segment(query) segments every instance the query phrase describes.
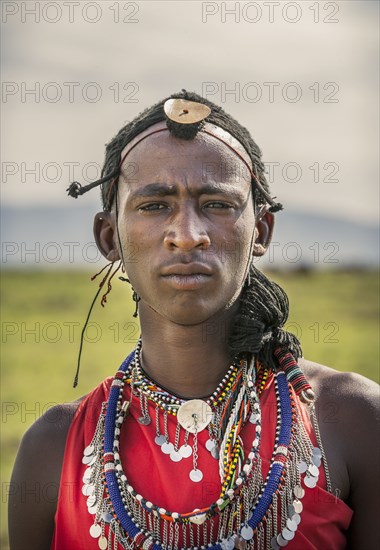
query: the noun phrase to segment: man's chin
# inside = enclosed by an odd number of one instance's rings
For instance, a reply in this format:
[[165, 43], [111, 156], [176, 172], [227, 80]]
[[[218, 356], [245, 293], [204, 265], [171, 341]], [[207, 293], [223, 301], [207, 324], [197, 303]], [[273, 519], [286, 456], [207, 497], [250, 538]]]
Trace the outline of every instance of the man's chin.
[[211, 304], [208, 302], [204, 303], [195, 300], [191, 303], [184, 303], [166, 308], [156, 308], [151, 305], [147, 306], [159, 317], [161, 317], [173, 324], [186, 327], [190, 327], [202, 325], [208, 330], [212, 325], [221, 323], [237, 311], [238, 307], [238, 303], [236, 300], [221, 304]]

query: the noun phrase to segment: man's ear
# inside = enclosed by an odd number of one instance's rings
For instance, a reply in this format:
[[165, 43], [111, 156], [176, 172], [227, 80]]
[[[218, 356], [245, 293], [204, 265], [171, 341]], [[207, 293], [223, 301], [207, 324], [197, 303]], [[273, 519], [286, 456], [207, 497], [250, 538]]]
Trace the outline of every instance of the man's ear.
[[272, 237], [274, 225], [274, 214], [266, 210], [258, 214], [256, 218], [255, 233], [255, 239], [253, 249], [253, 255], [257, 257], [263, 256], [267, 250], [270, 244]]
[[119, 260], [120, 256], [115, 241], [115, 221], [111, 212], [101, 212], [96, 214], [94, 221], [93, 231], [96, 243], [99, 250], [106, 259], [112, 262]]

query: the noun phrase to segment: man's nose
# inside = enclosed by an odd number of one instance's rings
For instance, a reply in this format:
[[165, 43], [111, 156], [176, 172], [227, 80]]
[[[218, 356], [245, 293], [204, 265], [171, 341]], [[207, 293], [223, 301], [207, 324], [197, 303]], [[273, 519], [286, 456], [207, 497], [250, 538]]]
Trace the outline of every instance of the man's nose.
[[197, 248], [206, 249], [210, 246], [211, 241], [201, 218], [194, 207], [188, 205], [181, 208], [174, 214], [164, 237], [164, 245], [171, 249], [176, 248], [187, 251]]

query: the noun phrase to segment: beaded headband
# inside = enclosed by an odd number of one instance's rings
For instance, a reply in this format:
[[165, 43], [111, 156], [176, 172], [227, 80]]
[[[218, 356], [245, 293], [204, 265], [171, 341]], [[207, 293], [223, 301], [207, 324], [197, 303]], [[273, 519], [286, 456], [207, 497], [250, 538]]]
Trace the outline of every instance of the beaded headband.
[[[263, 195], [270, 206], [269, 210], [273, 213], [282, 209], [282, 205], [274, 200], [264, 188], [249, 164], [237, 150], [220, 136], [217, 135], [219, 127], [215, 124], [216, 133], [209, 131], [204, 128], [204, 122], [211, 113], [211, 109], [206, 105], [196, 102], [183, 99], [176, 99], [172, 98], [167, 100], [164, 105], [164, 111], [166, 116], [167, 128], [163, 128], [152, 131], [146, 134], [135, 142], [122, 157], [118, 166], [112, 173], [100, 179], [85, 186], [76, 181], [71, 183], [67, 190], [69, 196], [75, 198], [108, 181], [113, 180], [110, 186], [109, 196], [114, 185], [117, 181], [120, 174], [121, 168], [128, 154], [140, 143], [151, 135], [165, 131], [180, 133], [177, 129], [184, 128], [187, 134], [186, 140], [190, 137], [195, 137], [198, 131], [211, 136], [218, 140], [232, 150], [246, 166], [259, 191]], [[190, 127], [195, 130], [189, 133]]]

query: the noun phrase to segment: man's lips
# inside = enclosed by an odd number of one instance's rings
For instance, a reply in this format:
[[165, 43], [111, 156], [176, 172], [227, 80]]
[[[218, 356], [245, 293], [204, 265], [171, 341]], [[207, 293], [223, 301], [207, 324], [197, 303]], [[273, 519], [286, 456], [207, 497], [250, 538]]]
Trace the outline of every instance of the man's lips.
[[183, 276], [203, 275], [210, 276], [214, 273], [212, 269], [209, 265], [203, 263], [197, 262], [193, 262], [191, 263], [179, 263], [164, 267], [161, 271], [161, 275], [165, 277], [174, 275]]
[[167, 266], [161, 270], [161, 275], [166, 282], [171, 286], [177, 289], [184, 290], [194, 290], [203, 286], [204, 284], [209, 282], [213, 273], [211, 267], [203, 263], [193, 262], [194, 263], [185, 264], [181, 263]]

